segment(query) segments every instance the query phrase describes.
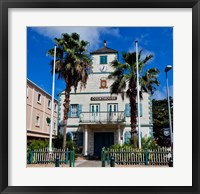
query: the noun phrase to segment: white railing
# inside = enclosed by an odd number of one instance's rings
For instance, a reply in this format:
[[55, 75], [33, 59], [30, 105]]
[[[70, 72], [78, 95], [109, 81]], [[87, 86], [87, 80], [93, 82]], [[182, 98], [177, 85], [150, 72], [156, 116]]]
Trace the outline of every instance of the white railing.
[[105, 111], [103, 112], [81, 112], [80, 114], [80, 118], [79, 122], [82, 123], [111, 123], [124, 122], [125, 120], [125, 118], [124, 111], [110, 112]]

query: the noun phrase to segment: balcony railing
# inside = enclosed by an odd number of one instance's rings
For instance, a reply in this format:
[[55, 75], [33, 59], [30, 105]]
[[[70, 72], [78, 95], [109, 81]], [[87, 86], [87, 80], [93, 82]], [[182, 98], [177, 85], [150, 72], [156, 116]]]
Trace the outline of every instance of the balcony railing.
[[81, 112], [80, 114], [80, 118], [79, 122], [82, 123], [114, 123], [125, 122], [125, 118], [124, 111], [110, 112], [105, 111], [103, 112]]

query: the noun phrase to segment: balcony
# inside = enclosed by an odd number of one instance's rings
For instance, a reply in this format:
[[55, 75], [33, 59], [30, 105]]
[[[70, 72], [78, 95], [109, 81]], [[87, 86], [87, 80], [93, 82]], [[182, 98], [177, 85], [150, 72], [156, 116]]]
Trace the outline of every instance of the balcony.
[[91, 123], [108, 124], [114, 124], [122, 122], [125, 122], [125, 116], [124, 111], [110, 112], [105, 111], [103, 112], [81, 112], [80, 114], [80, 118], [79, 122], [82, 123]]

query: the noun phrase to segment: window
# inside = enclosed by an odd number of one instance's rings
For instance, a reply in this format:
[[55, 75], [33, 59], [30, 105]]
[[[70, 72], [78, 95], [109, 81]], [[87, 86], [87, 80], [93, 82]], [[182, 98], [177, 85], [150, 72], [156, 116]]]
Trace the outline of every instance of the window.
[[78, 115], [78, 105], [76, 104], [72, 104], [71, 107], [71, 117], [77, 117]]
[[54, 129], [56, 129], [56, 122], [54, 122]]
[[48, 100], [48, 107], [50, 110], [51, 106], [51, 100]]
[[57, 106], [58, 105], [54, 104], [54, 109], [55, 113], [57, 110]]
[[100, 64], [107, 64], [107, 56], [100, 56]]
[[38, 97], [38, 102], [41, 103], [41, 100], [42, 96], [39, 92]]
[[40, 117], [38, 116], [36, 116], [36, 126], [40, 126]]

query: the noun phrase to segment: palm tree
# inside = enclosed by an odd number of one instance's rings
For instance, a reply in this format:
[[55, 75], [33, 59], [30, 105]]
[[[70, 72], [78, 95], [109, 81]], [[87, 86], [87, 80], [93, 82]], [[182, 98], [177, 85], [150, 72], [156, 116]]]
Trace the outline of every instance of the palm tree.
[[[88, 77], [88, 70], [92, 68], [92, 62], [90, 58], [87, 53], [87, 47], [89, 43], [89, 42], [82, 40], [80, 40], [80, 36], [76, 33], [72, 33], [71, 35], [64, 33], [61, 38], [55, 38], [55, 42], [57, 46], [56, 55], [56, 60], [55, 71], [57, 75], [58, 73], [58, 78], [64, 80], [66, 84], [65, 92], [64, 111], [64, 116], [63, 120], [64, 120], [63, 143], [63, 149], [65, 149], [66, 145], [66, 131], [70, 100], [70, 93], [73, 86], [76, 93], [79, 84], [80, 88], [81, 89], [86, 86], [86, 85]], [[48, 52], [49, 55], [52, 56], [54, 55], [54, 49], [50, 49]], [[53, 70], [53, 60], [51, 64]]]
[[[124, 52], [122, 55], [124, 63], [120, 63], [117, 59], [111, 62], [111, 66], [115, 69], [114, 70], [108, 77], [109, 79], [113, 79], [114, 81], [111, 86], [110, 91], [111, 89], [111, 94], [121, 94], [122, 99], [124, 100], [124, 96], [128, 97], [130, 102], [131, 124], [131, 142], [133, 143], [134, 147], [137, 147], [137, 132], [136, 128], [137, 118], [137, 106], [136, 102], [137, 92], [137, 85], [136, 62], [136, 52], [132, 52], [128, 53]], [[142, 98], [142, 92], [147, 92], [153, 94], [156, 88], [159, 84], [157, 78], [159, 71], [158, 69], [154, 68], [149, 69], [144, 72], [144, 68], [149, 61], [154, 57], [150, 54], [146, 56], [142, 59], [142, 51], [141, 49], [138, 55], [138, 66], [140, 77], [140, 88], [141, 86], [140, 95], [141, 100]]]

